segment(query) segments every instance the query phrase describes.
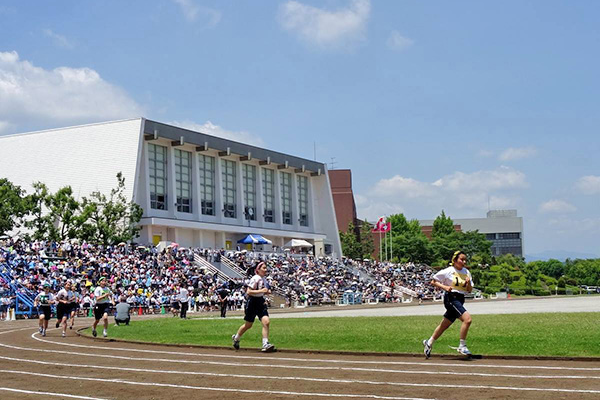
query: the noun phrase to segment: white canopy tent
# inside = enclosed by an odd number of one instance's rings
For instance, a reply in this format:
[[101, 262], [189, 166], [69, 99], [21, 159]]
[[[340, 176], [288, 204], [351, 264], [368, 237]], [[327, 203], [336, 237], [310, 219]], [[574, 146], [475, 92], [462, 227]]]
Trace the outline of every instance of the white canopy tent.
[[284, 247], [293, 248], [300, 248], [313, 247], [313, 244], [310, 243], [304, 240], [298, 239], [292, 239], [284, 245]]

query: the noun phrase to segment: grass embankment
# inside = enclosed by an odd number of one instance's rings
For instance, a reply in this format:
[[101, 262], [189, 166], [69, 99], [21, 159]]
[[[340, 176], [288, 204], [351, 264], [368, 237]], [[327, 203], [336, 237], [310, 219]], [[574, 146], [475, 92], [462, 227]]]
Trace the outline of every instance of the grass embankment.
[[[473, 352], [488, 355], [571, 356], [600, 356], [600, 313], [540, 313], [536, 314], [490, 315], [474, 315], [467, 343]], [[378, 352], [422, 353], [422, 340], [429, 337], [441, 318], [436, 316], [316, 318], [303, 318], [277, 319], [276, 314], [271, 321], [271, 342], [283, 349], [322, 350]], [[231, 336], [243, 322], [239, 316], [234, 318], [208, 320], [204, 319], [181, 320], [177, 318], [162, 318], [154, 320], [132, 321], [130, 326], [110, 326], [108, 337], [148, 342], [222, 346], [231, 346]], [[448, 345], [458, 346], [460, 321], [456, 322], [434, 345], [434, 354], [454, 354]], [[245, 334], [242, 340], [242, 347], [258, 347], [260, 343], [261, 326], [258, 320], [252, 329]]]

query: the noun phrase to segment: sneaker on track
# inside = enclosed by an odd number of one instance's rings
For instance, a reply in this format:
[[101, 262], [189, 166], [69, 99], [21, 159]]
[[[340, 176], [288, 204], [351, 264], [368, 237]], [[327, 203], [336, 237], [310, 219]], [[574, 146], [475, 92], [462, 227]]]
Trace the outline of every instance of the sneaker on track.
[[271, 352], [275, 351], [275, 346], [273, 344], [266, 342], [268, 343], [264, 344], [261, 350], [263, 352]]
[[457, 349], [458, 352], [463, 355], [467, 356], [471, 356], [472, 354], [468, 348], [466, 347], [468, 346], [459, 346]]
[[432, 346], [430, 345], [429, 344], [427, 339], [426, 339], [422, 341], [424, 348], [424, 354], [427, 360], [428, 359], [429, 359], [431, 354]]
[[62, 332], [62, 336], [63, 338], [66, 337], [66, 333], [64, 332]]
[[60, 322], [61, 321], [57, 321], [55, 325], [56, 328], [59, 328]]
[[235, 335], [236, 337], [235, 333], [233, 336], [232, 334], [232, 339], [233, 347], [237, 350], [239, 350], [240, 346], [240, 341], [235, 339]]
[[44, 329], [42, 332], [42, 336], [45, 337], [46, 336], [46, 332]]
[[96, 330], [92, 330], [92, 333], [93, 337], [97, 337], [97, 331]]
[[103, 330], [103, 337], [107, 337], [107, 331], [105, 330]]
[[43, 328], [42, 327], [38, 327], [40, 328], [38, 329], [40, 334], [43, 332]]

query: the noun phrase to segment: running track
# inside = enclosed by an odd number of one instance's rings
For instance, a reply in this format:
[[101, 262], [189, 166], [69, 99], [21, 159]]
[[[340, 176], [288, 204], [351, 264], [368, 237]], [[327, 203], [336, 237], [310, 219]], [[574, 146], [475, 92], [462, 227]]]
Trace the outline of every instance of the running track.
[[[282, 399], [298, 398], [303, 399], [351, 398], [372, 399], [462, 399], [585, 399], [600, 398], [600, 362], [479, 360], [470, 362], [457, 359], [422, 359], [418, 357], [371, 357], [319, 355], [284, 353], [263, 354], [246, 351], [195, 349], [138, 345], [82, 338], [69, 330], [67, 338], [61, 338], [59, 329], [50, 329], [44, 339], [37, 332], [35, 321], [13, 321], [0, 323], [0, 399], [33, 399], [37, 398], [78, 399], [255, 399], [259, 398]], [[79, 319], [80, 327], [89, 324], [90, 320]]]

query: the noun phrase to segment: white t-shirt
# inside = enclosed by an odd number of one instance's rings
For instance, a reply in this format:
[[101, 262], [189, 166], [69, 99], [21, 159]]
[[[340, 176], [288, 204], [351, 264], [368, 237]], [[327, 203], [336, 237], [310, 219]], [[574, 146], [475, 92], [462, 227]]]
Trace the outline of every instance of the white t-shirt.
[[38, 303], [39, 304], [43, 306], [50, 306], [50, 305], [54, 300], [54, 295], [51, 293], [46, 293], [44, 290], [37, 295], [35, 299]]
[[110, 295], [98, 300], [98, 297], [108, 293], [109, 295], [112, 291], [107, 287], [102, 288], [101, 286], [97, 286], [94, 291], [94, 295], [96, 300], [96, 304], [101, 304], [110, 303], [111, 301]]
[[436, 273], [433, 277], [433, 279], [447, 286], [452, 286], [452, 292], [465, 294], [469, 293], [466, 289], [466, 283], [467, 276], [471, 281], [471, 275], [469, 270], [465, 266], [461, 270], [457, 270], [454, 266], [450, 266]]
[[[262, 277], [257, 274], [252, 277], [248, 283], [248, 288], [254, 290], [259, 290], [269, 286], [268, 281], [267, 283], [266, 278]], [[263, 297], [265, 293], [260, 293], [258, 294], [249, 295], [252, 297]]]
[[70, 290], [67, 291], [65, 288], [63, 288], [57, 293], [56, 298], [58, 301], [65, 300], [69, 302], [73, 301], [73, 292]]

